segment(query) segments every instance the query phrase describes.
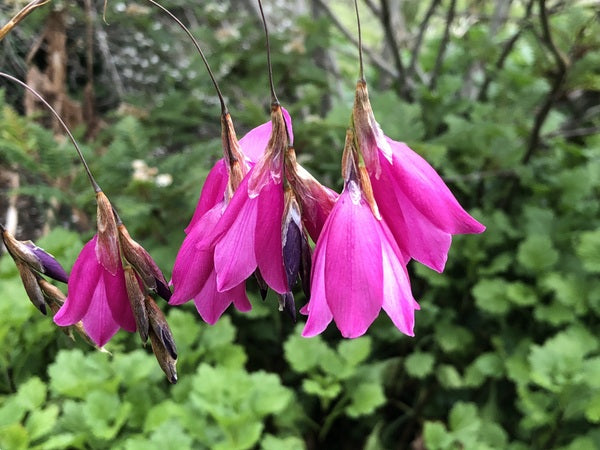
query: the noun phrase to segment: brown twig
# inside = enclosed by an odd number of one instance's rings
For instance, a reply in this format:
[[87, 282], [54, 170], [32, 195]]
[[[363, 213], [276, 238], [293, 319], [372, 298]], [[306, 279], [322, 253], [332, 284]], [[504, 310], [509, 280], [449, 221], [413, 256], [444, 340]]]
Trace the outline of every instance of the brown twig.
[[417, 60], [425, 33], [429, 22], [441, 0], [432, 0], [432, 1], [419, 27], [418, 33], [411, 51], [411, 57], [408, 69], [407, 70], [407, 76], [410, 78], [414, 77], [415, 73]]
[[0, 41], [21, 21], [34, 10], [39, 7], [43, 6], [52, 0], [33, 0], [22, 9], [5, 25], [0, 29]]
[[439, 76], [445, 53], [449, 42], [450, 32], [450, 28], [452, 23], [454, 19], [456, 7], [456, 0], [451, 0], [451, 2], [446, 19], [446, 23], [443, 36], [436, 59], [433, 71], [430, 78], [429, 85], [430, 90], [434, 90], [436, 88], [437, 80]]
[[[327, 15], [338, 30], [350, 41], [358, 48], [358, 41], [354, 33], [351, 32], [342, 24], [334, 13], [326, 3], [324, 0], [315, 0]], [[395, 78], [398, 74], [395, 69], [389, 66], [385, 60], [370, 48], [363, 46], [363, 53], [370, 59], [373, 64], [388, 75]]]
[[503, 48], [501, 53], [492, 70], [487, 73], [481, 87], [478, 97], [478, 101], [485, 101], [487, 98], [487, 92], [495, 74], [499, 72], [503, 67], [509, 55], [513, 51], [514, 46], [525, 30], [531, 27], [532, 25], [529, 21], [535, 0], [531, 0], [527, 3], [525, 14], [518, 29], [512, 37], [508, 40]]
[[410, 88], [410, 81], [407, 77], [401, 57], [400, 49], [394, 32], [388, 0], [381, 0], [381, 7], [382, 11], [380, 17], [383, 24], [387, 40], [391, 48], [392, 55], [398, 76], [401, 80], [401, 83], [396, 84], [398, 93], [400, 97], [408, 101], [411, 101]]
[[380, 16], [381, 12], [380, 8], [376, 5], [374, 4], [372, 0], [364, 0], [364, 2], [367, 6], [372, 12], [375, 16]]
[[567, 69], [567, 63], [557, 48], [552, 38], [549, 26], [545, 0], [538, 0], [540, 12], [540, 19], [542, 27], [542, 31], [543, 41], [553, 55], [557, 66], [557, 70], [551, 88], [546, 97], [542, 106], [538, 111], [534, 119], [534, 124], [529, 139], [526, 152], [522, 159], [522, 164], [526, 164], [530, 159], [538, 147], [540, 139], [540, 131], [553, 105], [560, 93], [566, 79]]

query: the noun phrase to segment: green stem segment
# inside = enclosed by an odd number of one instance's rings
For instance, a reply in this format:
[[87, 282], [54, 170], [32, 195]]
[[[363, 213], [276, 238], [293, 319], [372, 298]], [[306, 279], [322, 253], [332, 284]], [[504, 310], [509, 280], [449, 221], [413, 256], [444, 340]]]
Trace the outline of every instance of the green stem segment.
[[30, 92], [48, 108], [64, 129], [76, 150], [79, 158], [83, 165], [89, 179], [95, 192], [99, 192], [102, 190], [94, 178], [76, 141], [66, 124], [52, 106], [35, 90], [20, 80], [12, 76], [2, 72], [0, 72], [0, 76], [10, 80], [18, 84]]

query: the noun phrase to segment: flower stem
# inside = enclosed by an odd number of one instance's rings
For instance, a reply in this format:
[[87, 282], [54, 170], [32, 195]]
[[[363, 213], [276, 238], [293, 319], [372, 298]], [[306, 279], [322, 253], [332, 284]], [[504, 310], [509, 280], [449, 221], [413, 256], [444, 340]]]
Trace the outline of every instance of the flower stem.
[[358, 1], [354, 0], [355, 9], [357, 21], [358, 35], [358, 39], [359, 61], [359, 78], [361, 81], [365, 81], [364, 74], [363, 58], [362, 37], [360, 18], [358, 7]]
[[37, 91], [18, 79], [1, 71], [0, 76], [8, 79], [20, 85], [30, 92], [42, 102], [51, 112], [62, 126], [73, 144], [75, 148], [79, 158], [83, 165], [89, 179], [95, 192], [100, 192], [101, 189], [93, 176], [81, 151], [81, 150], [72, 134], [67, 126], [60, 116], [55, 110]]
[[265, 33], [267, 53], [267, 58], [269, 79], [271, 94], [271, 103], [274, 105], [279, 105], [279, 101], [276, 95], [273, 80], [271, 58], [270, 44], [267, 23], [265, 17], [261, 0], [258, 0], [259, 7]]
[[205, 66], [208, 72], [212, 82], [215, 88], [220, 102], [222, 115], [229, 114], [222, 94], [208, 62], [199, 44], [190, 31], [176, 16], [163, 6], [153, 0], [146, 0], [159, 8], [173, 19], [183, 30], [189, 37], [192, 41], [197, 50], [200, 55]]

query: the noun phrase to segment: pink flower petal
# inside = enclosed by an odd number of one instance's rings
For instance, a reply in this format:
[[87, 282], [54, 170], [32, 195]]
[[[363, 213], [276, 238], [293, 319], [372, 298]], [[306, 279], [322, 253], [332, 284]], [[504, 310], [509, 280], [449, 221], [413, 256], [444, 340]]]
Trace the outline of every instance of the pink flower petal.
[[100, 277], [92, 296], [89, 309], [83, 318], [83, 322], [84, 330], [93, 341], [100, 347], [107, 343], [110, 339], [118, 330], [119, 326], [113, 317], [108, 302], [106, 289], [104, 281], [104, 277]]
[[480, 233], [484, 231], [485, 227], [469, 215], [460, 205], [436, 171], [424, 159], [405, 144], [386, 138], [393, 150], [393, 162], [391, 166], [382, 154], [379, 158], [383, 170], [388, 170], [391, 178], [404, 193], [409, 201], [429, 220], [442, 231], [453, 234], [472, 233]]
[[269, 121], [251, 130], [243, 137], [238, 141], [243, 153], [253, 162], [256, 163], [262, 156], [270, 138], [272, 127], [271, 121]]
[[419, 307], [412, 295], [409, 278], [405, 265], [401, 262], [403, 258], [399, 249], [396, 245], [391, 233], [386, 224], [382, 221], [382, 248], [384, 279], [383, 286], [384, 294], [382, 307], [400, 331], [410, 336], [414, 336], [413, 328], [414, 326], [414, 310]]
[[262, 189], [258, 197], [258, 206], [256, 224], [255, 252], [257, 265], [264, 280], [273, 290], [281, 294], [289, 291], [283, 260], [282, 237], [282, 221], [284, 205], [283, 184], [270, 182]]
[[211, 273], [214, 269], [214, 250], [208, 245], [202, 245], [203, 239], [208, 230], [212, 230], [221, 216], [222, 204], [218, 204], [200, 219], [185, 238], [176, 257], [171, 282], [174, 287], [174, 291], [170, 299], [169, 304], [174, 305], [182, 304], [195, 297], [206, 283]]
[[330, 227], [327, 241], [325, 269], [325, 289], [327, 301], [335, 321], [343, 336], [353, 338], [363, 334], [378, 315], [383, 303], [383, 274], [381, 240], [381, 228], [367, 203], [362, 199], [359, 188], [354, 182], [350, 181], [332, 211]]
[[[250, 131], [242, 138], [239, 141], [240, 146], [244, 154], [255, 164], [262, 156], [271, 136], [272, 126], [272, 122], [270, 121], [258, 126]], [[290, 137], [290, 143], [293, 143], [292, 119], [286, 109], [282, 107], [283, 116], [286, 123], [288, 132]]]
[[[222, 291], [227, 291], [240, 284], [253, 273], [257, 266], [256, 258], [254, 253], [258, 203], [258, 198], [250, 198], [243, 187], [248, 185], [245, 178], [246, 185], [242, 184], [235, 194], [223, 217], [217, 226], [218, 233], [224, 232], [218, 240], [214, 250], [214, 263], [217, 276], [217, 290]], [[229, 227], [222, 225], [229, 222], [230, 216], [234, 216], [234, 220]], [[237, 207], [239, 203], [239, 208], [231, 209], [232, 205]], [[235, 209], [239, 209], [236, 215]]]
[[311, 276], [311, 297], [309, 302], [299, 310], [303, 314], [308, 315], [308, 319], [302, 332], [302, 336], [307, 337], [312, 337], [323, 332], [331, 321], [333, 316], [326, 299], [325, 286], [325, 274], [327, 239], [329, 233], [328, 231], [330, 220], [325, 225], [322, 232], [322, 236], [318, 243], [313, 254], [313, 266]]
[[216, 284], [216, 274], [213, 270], [202, 290], [194, 299], [197, 310], [203, 320], [212, 325], [214, 325], [228, 307], [233, 302], [240, 311], [249, 311], [251, 307], [246, 295], [244, 282], [230, 290], [223, 292], [218, 292]]
[[[120, 265], [115, 276], [111, 275], [108, 271], [103, 273], [103, 280], [109, 308], [110, 308], [113, 320], [122, 328], [133, 333], [136, 329], [136, 324], [130, 304], [126, 288], [123, 269]], [[94, 306], [92, 302], [90, 309]]]
[[214, 166], [209, 173], [204, 183], [196, 209], [190, 222], [185, 230], [186, 234], [190, 233], [193, 227], [208, 210], [212, 209], [215, 205], [223, 200], [226, 187], [229, 180], [229, 177], [227, 169], [225, 165], [224, 159], [220, 159]]
[[418, 261], [439, 272], [443, 272], [451, 242], [451, 235], [441, 230], [429, 221], [406, 197], [401, 189], [397, 187], [384, 170], [380, 179], [372, 179], [373, 190], [380, 211], [385, 221], [390, 225], [392, 233], [407, 259], [401, 263], [406, 264], [410, 256]]
[[89, 307], [91, 299], [96, 288], [99, 279], [104, 270], [97, 260], [95, 250], [97, 236], [95, 235], [83, 248], [74, 264], [68, 283], [68, 296], [65, 302], [54, 317], [54, 322], [60, 326], [67, 326], [72, 325], [78, 322], [83, 318]]

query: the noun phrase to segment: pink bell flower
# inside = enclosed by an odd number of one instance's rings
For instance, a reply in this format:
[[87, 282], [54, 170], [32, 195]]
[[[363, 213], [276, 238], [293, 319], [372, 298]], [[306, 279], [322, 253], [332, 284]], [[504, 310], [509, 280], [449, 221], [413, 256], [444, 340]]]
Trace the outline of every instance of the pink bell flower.
[[464, 210], [436, 171], [429, 163], [403, 143], [395, 141], [384, 135], [374, 116], [369, 100], [366, 81], [358, 80], [352, 119], [359, 151], [363, 156], [372, 186], [374, 197], [382, 216], [390, 226], [393, 236], [407, 259], [411, 257], [437, 271], [442, 272], [445, 265], [453, 234], [482, 233], [486, 228]]
[[[208, 324], [214, 324], [232, 302], [239, 311], [246, 312], [252, 308], [245, 291], [245, 278], [230, 289], [222, 291], [217, 290], [217, 277], [214, 264], [214, 246], [211, 239], [212, 231], [223, 215], [242, 179], [261, 156], [268, 143], [271, 132], [271, 121], [255, 128], [248, 133], [238, 142], [229, 114], [222, 118], [222, 129], [223, 145], [225, 157], [218, 162], [209, 173], [203, 187], [198, 204], [191, 221], [185, 231], [187, 235], [182, 244], [176, 258], [172, 276], [173, 294], [169, 304], [178, 305], [193, 299], [199, 314]], [[286, 120], [290, 120], [286, 112]]]
[[136, 331], [135, 320], [129, 303], [123, 270], [121, 264], [117, 265], [113, 274], [104, 267], [97, 256], [96, 249], [99, 235], [95, 235], [83, 248], [72, 269], [68, 284], [68, 295], [64, 304], [54, 317], [54, 322], [60, 326], [69, 326], [82, 320], [84, 329], [88, 336], [100, 347], [104, 346], [121, 327], [130, 332]]
[[[156, 326], [160, 321], [156, 313], [150, 321], [148, 318], [148, 308], [154, 307], [154, 301], [146, 294], [150, 291], [154, 291], [168, 300], [171, 294], [163, 275], [147, 251], [130, 237], [128, 232], [122, 223], [117, 224], [114, 211], [108, 199], [101, 190], [96, 195], [98, 206], [98, 232], [83, 248], [74, 265], [68, 281], [68, 294], [66, 300], [54, 317], [54, 322], [60, 326], [69, 326], [82, 321], [86, 334], [100, 347], [107, 343], [120, 328], [130, 332], [138, 331], [144, 342], [148, 339], [150, 326]], [[165, 342], [169, 348], [175, 349], [173, 342]], [[168, 333], [163, 331], [162, 335], [168, 337]]]
[[363, 335], [383, 308], [399, 330], [408, 335], [413, 336], [414, 312], [419, 306], [412, 296], [408, 274], [405, 265], [406, 257], [398, 246], [385, 220], [380, 217], [371, 193], [368, 177], [365, 172], [357, 170], [358, 154], [354, 146], [354, 133], [349, 129], [344, 153], [345, 181], [344, 189], [327, 219], [314, 253], [311, 280], [311, 299], [300, 312], [309, 316], [302, 335], [308, 337], [321, 333], [333, 319], [344, 337], [353, 338]]

